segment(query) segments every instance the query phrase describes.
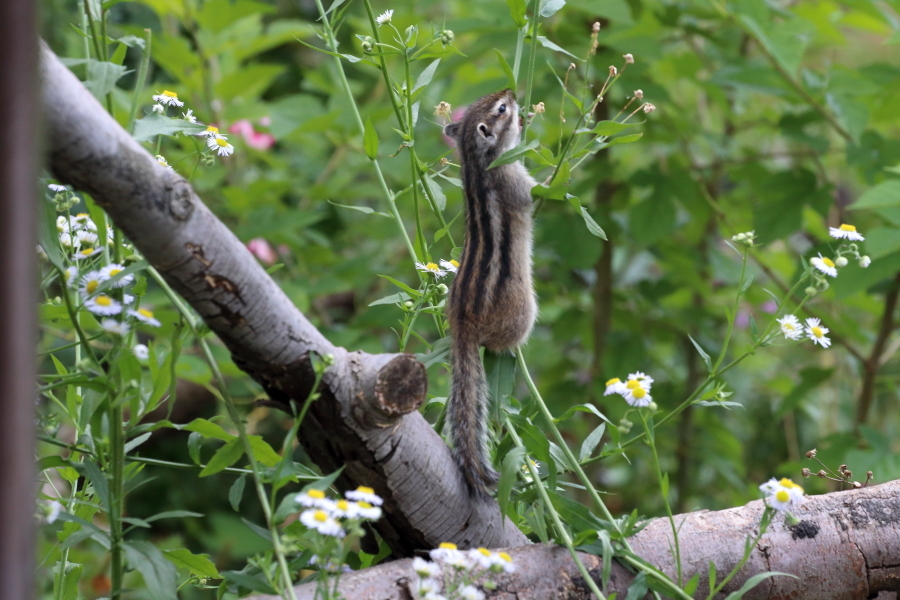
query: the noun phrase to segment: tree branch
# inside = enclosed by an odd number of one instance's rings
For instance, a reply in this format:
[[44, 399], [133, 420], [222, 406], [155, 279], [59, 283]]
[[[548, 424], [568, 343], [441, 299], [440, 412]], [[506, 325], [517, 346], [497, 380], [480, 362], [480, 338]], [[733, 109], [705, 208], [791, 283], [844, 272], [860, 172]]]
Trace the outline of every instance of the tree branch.
[[[806, 498], [795, 514], [803, 521], [795, 527], [785, 527], [783, 519], [776, 517], [739, 574], [726, 585], [721, 597], [739, 589], [751, 576], [768, 571], [787, 573], [796, 577], [777, 576], [767, 579], [746, 595], [745, 599], [840, 600], [864, 600], [884, 591], [900, 591], [900, 480], [876, 486]], [[763, 501], [753, 501], [742, 507], [713, 512], [699, 511], [676, 516], [685, 582], [696, 574], [701, 578], [695, 597], [704, 598], [709, 594], [709, 561], [715, 562], [719, 582], [741, 560], [746, 538], [757, 535]], [[498, 589], [487, 598], [549, 600], [587, 600], [591, 597], [566, 549], [548, 545], [536, 545], [510, 550], [517, 571], [500, 579]], [[410, 600], [415, 579], [410, 560], [399, 560], [341, 577], [340, 591], [354, 600]], [[666, 518], [658, 518], [629, 540], [635, 552], [650, 563], [661, 567], [671, 578], [675, 575], [670, 524]], [[610, 581], [604, 593], [624, 598], [634, 576], [614, 561]], [[582, 559], [593, 577], [599, 582], [602, 565], [598, 556], [583, 554]], [[312, 600], [315, 593], [314, 583], [296, 586], [298, 600]], [[272, 596], [253, 596], [245, 600], [279, 600]]]
[[236, 364], [263, 386], [271, 399], [287, 407], [291, 401], [304, 401], [314, 380], [308, 353], [333, 354], [336, 360], [323, 379], [322, 397], [313, 403], [298, 436], [309, 456], [326, 472], [346, 466], [337, 483], [343, 490], [366, 484], [385, 499], [384, 517], [374, 526], [399, 557], [448, 541], [468, 546], [502, 547], [528, 543], [522, 533], [502, 516], [494, 500], [472, 502], [447, 446], [417, 411], [426, 394], [427, 378], [424, 366], [406, 354], [370, 355], [333, 346], [295, 307], [234, 234], [209, 211], [182, 177], [161, 167], [146, 150], [122, 129], [45, 44], [41, 50], [42, 102], [48, 134], [46, 141], [49, 166], [59, 180], [91, 195], [165, 279], [192, 306], [229, 349]]

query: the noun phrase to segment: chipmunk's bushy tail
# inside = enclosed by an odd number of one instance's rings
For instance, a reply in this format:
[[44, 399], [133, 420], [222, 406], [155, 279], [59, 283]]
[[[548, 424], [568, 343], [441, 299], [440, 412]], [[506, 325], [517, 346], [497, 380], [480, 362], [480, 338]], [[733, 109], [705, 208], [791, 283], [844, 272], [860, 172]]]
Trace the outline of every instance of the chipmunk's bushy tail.
[[472, 334], [463, 330], [454, 332], [452, 348], [452, 379], [447, 410], [454, 457], [473, 496], [487, 495], [488, 489], [497, 483], [498, 475], [493, 468], [488, 451], [487, 409], [488, 391], [485, 372], [479, 354], [479, 345]]

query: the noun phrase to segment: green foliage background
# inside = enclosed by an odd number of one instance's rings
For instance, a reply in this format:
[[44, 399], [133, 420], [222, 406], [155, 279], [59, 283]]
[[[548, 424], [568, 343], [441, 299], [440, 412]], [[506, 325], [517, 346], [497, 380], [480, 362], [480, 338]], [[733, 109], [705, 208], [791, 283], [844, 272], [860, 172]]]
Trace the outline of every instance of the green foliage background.
[[[635, 57], [597, 111], [611, 119], [637, 88], [658, 110], [640, 118], [641, 141], [604, 150], [573, 173], [568, 187], [609, 236], [608, 243], [591, 234], [571, 203], [548, 200], [537, 217], [534, 261], [541, 316], [525, 357], [554, 415], [576, 404], [593, 404], [616, 424], [628, 408], [618, 396], [603, 397], [604, 381], [641, 369], [656, 378], [653, 396], [663, 412], [681, 404], [706, 374], [688, 335], [714, 356], [720, 349], [740, 269], [740, 257], [721, 240], [754, 228], [760, 241], [751, 261], [753, 283], [740, 303], [733, 353], [747, 347], [754, 323], [768, 323], [772, 291], [779, 295], [803, 272], [802, 258], [829, 252], [828, 227], [851, 222], [868, 238], [863, 245], [873, 264], [865, 271], [852, 262], [808, 307], [834, 333], [834, 346], [826, 351], [807, 342], [763, 348], [724, 377], [736, 408], [693, 407], [656, 433], [676, 510], [721, 509], [757, 498], [757, 485], [772, 476], [798, 477], [811, 447], [832, 468], [845, 462], [861, 481], [869, 469], [880, 482], [900, 477], [897, 335], [889, 322], [882, 356], [869, 359], [885, 311], [885, 298], [900, 271], [900, 119], [896, 99], [900, 89], [900, 2], [809, 0], [802, 2], [730, 1], [556, 0], [562, 9], [542, 24], [544, 36], [573, 55], [539, 46], [533, 97], [547, 106], [530, 129], [551, 150], [570, 133], [577, 111], [568, 103], [561, 124], [562, 94], [557, 76], [575, 62], [569, 88], [582, 89], [591, 24], [600, 21], [599, 52], [590, 61], [590, 84], [598, 91], [610, 64], [622, 69], [624, 53]], [[399, 290], [379, 275], [418, 285], [413, 264], [388, 210], [331, 58], [295, 41], [323, 47], [314, 3], [307, 1], [147, 0], [108, 3], [111, 39], [153, 32], [151, 70], [138, 116], [149, 113], [151, 93], [172, 89], [203, 122], [226, 127], [244, 118], [276, 137], [271, 150], [254, 149], [239, 135], [230, 135], [236, 153], [194, 173], [192, 183], [202, 198], [245, 242], [262, 237], [280, 252], [274, 277], [292, 300], [336, 344], [372, 352], [397, 351], [400, 311], [394, 304], [368, 305]], [[430, 165], [449, 153], [431, 108], [443, 100], [457, 107], [507, 85], [495, 48], [512, 64], [517, 31], [505, 2], [399, 0], [374, 3], [375, 11], [393, 9], [396, 28], [418, 25], [422, 39], [446, 27], [455, 33], [454, 48], [433, 50], [441, 60], [421, 99], [414, 149]], [[207, 516], [152, 532], [154, 543], [209, 553], [221, 568], [264, 547], [227, 506], [232, 476], [198, 479], [192, 474], [147, 469], [154, 480], [132, 494], [128, 511], [193, 509]], [[391, 190], [410, 187], [409, 163], [382, 78], [371, 65], [344, 61], [363, 119], [371, 119], [380, 140], [379, 158]], [[650, 517], [663, 511], [649, 456], [638, 444], [626, 454], [592, 464], [591, 473], [615, 515], [636, 509]], [[45, 0], [43, 34], [60, 57], [85, 57], [80, 12], [72, 0]], [[359, 36], [371, 34], [362, 2], [350, 0], [333, 11], [342, 53], [363, 57]], [[101, 91], [111, 90], [115, 116], [126, 123], [135, 73], [117, 79], [72, 67]], [[438, 176], [455, 244], [463, 239], [461, 189]], [[185, 347], [176, 366], [179, 377], [206, 386], [212, 378], [196, 348]], [[193, 144], [181, 137], [164, 141], [161, 151], [184, 177], [194, 170]], [[435, 259], [456, 257], [449, 235], [435, 239], [440, 223], [421, 207], [422, 228]], [[233, 395], [248, 404], [262, 392], [218, 350]], [[284, 426], [280, 416], [254, 408], [250, 426], [278, 447]], [[561, 424], [576, 449], [601, 421], [586, 411]], [[875, 366], [873, 403], [863, 415], [858, 409], [864, 370], [860, 357]], [[150, 288], [167, 340], [177, 320], [161, 293]], [[437, 362], [429, 368], [432, 396], [446, 396], [447, 371]], [[416, 235], [409, 191], [396, 200], [410, 236]], [[154, 450], [168, 457], [186, 453], [184, 437], [175, 436]], [[439, 337], [429, 320], [419, 319], [416, 332], [431, 343]], [[136, 70], [139, 48], [123, 46], [123, 66]], [[835, 489], [815, 478], [802, 482], [810, 494]], [[46, 321], [44, 349], [57, 343]], [[414, 63], [414, 77], [433, 61], [433, 57]], [[414, 337], [408, 351], [428, 352]]]

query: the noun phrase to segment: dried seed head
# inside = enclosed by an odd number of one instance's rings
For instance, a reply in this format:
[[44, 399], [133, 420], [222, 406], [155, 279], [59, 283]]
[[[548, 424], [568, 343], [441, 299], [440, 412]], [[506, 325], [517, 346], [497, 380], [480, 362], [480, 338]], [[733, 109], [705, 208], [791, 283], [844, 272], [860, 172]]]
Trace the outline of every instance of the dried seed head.
[[641, 107], [644, 113], [649, 113], [657, 109], [656, 108], [652, 103], [646, 103]]
[[810, 477], [811, 472], [810, 469], [806, 468], [803, 468], [801, 472], [803, 477], [806, 478]]
[[600, 32], [601, 25], [599, 21], [596, 21], [592, 26], [592, 33], [596, 34]]
[[826, 474], [825, 470], [819, 470], [816, 475], [821, 478], [826, 478], [827, 476], [827, 472]]
[[806, 453], [806, 457], [811, 459], [816, 457], [817, 451], [816, 449], [812, 449]]
[[628, 54], [623, 55], [626, 64], [630, 64], [634, 63], [634, 58], [632, 54], [628, 53]]
[[450, 118], [452, 112], [452, 108], [450, 104], [444, 101], [440, 101], [438, 105], [435, 108], [435, 116], [437, 116], [448, 119]]
[[643, 99], [643, 94], [642, 90], [639, 89], [634, 91], [634, 97], [638, 99]]
[[609, 65], [609, 75], [614, 77], [615, 76], [618, 74], [617, 68], [616, 67], [611, 65], [610, 67]]
[[536, 114], [540, 114], [545, 112], [545, 106], [543, 102], [539, 102], [538, 104], [532, 105], [533, 111]]
[[859, 489], [863, 487], [863, 486], [860, 482], [856, 481], [855, 481], [851, 483], [855, 489]]

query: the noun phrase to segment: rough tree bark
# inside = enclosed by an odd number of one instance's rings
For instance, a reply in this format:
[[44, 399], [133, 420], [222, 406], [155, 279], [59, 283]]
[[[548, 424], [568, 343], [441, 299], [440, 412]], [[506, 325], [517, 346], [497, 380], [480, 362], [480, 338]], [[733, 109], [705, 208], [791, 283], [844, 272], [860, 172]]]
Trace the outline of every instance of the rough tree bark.
[[[263, 386], [272, 400], [285, 404], [306, 399], [312, 380], [309, 352], [336, 356], [323, 381], [322, 398], [313, 404], [299, 437], [310, 456], [326, 471], [347, 465], [337, 485], [345, 489], [367, 484], [385, 498], [385, 514], [376, 527], [397, 556], [406, 556], [448, 540], [463, 546], [509, 547], [526, 546], [529, 541], [501, 515], [495, 501], [472, 502], [444, 443], [416, 410], [424, 398], [427, 384], [424, 367], [407, 355], [369, 355], [332, 346], [296, 309], [235, 236], [204, 206], [184, 179], [164, 169], [115, 122], [47, 47], [41, 52], [42, 106], [46, 120], [48, 165], [58, 179], [92, 195], [162, 276], [183, 296], [228, 347], [236, 363]], [[752, 561], [733, 585], [764, 569], [801, 574], [801, 585], [785, 578], [760, 588], [759, 598], [862, 598], [879, 590], [896, 589], [900, 564], [900, 484], [896, 483], [807, 500], [804, 529], [787, 530], [777, 524], [756, 550]], [[709, 559], [716, 562], [719, 573], [727, 572], [759, 518], [759, 502], [736, 510], [683, 514], [682, 547], [687, 575], [706, 572]], [[588, 593], [568, 558], [553, 548], [534, 546], [513, 550], [521, 565], [518, 572], [505, 581], [499, 597], [538, 598], [583, 598]], [[408, 598], [401, 581], [410, 577], [408, 563], [396, 562], [346, 577], [350, 598]], [[655, 520], [631, 542], [639, 554], [672, 572], [667, 523]], [[617, 565], [614, 585], [625, 590], [631, 576]], [[807, 587], [818, 591], [811, 596], [802, 591]], [[587, 557], [594, 573], [597, 560]]]

